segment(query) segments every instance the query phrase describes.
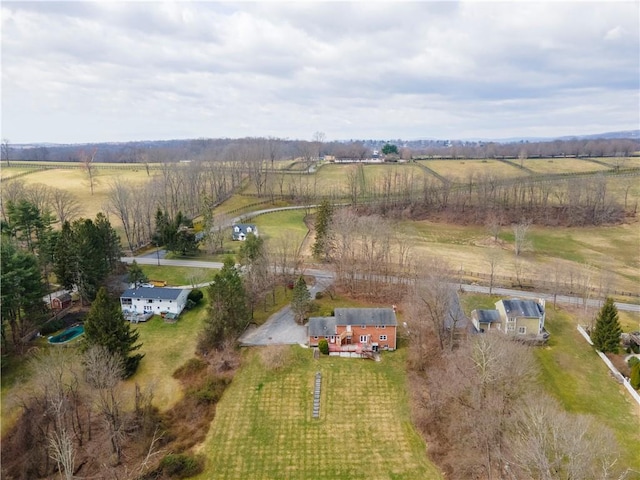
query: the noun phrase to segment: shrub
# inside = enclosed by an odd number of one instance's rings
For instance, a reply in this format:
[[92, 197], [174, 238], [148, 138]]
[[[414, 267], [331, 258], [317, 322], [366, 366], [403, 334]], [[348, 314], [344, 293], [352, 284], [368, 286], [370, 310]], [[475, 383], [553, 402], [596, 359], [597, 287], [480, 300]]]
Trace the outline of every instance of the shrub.
[[636, 364], [640, 363], [640, 359], [637, 357], [631, 357], [627, 362], [630, 368], [631, 368]]
[[187, 299], [195, 303], [193, 304], [198, 304], [202, 299], [204, 295], [203, 296], [203, 292], [199, 289], [193, 289], [188, 295]]
[[203, 471], [203, 462], [201, 458], [185, 454], [167, 454], [162, 460], [160, 466], [163, 474], [172, 478], [177, 478], [179, 479], [191, 477]]
[[41, 327], [40, 332], [41, 336], [46, 336], [57, 331], [61, 329], [65, 326], [65, 321], [61, 318], [52, 321], [47, 323]]
[[230, 382], [229, 379], [218, 377], [209, 377], [203, 384], [198, 387], [191, 388], [187, 392], [188, 395], [193, 395], [199, 404], [213, 404], [218, 402]]
[[201, 359], [197, 357], [191, 358], [181, 366], [173, 372], [172, 376], [177, 379], [188, 377], [196, 374], [200, 372], [207, 367], [207, 363]]
[[640, 389], [640, 362], [637, 362], [632, 365], [631, 369], [630, 378], [630, 383], [633, 388], [637, 390]]
[[318, 343], [318, 347], [321, 353], [325, 355], [328, 355], [329, 353], [329, 347], [328, 343], [326, 339], [320, 339]]

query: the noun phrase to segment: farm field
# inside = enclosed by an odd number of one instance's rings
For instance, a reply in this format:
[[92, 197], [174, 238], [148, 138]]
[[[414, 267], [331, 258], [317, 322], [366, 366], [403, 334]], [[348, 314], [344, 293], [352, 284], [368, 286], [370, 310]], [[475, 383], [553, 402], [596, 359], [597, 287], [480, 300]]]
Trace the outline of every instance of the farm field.
[[418, 163], [422, 164], [454, 182], [465, 183], [471, 177], [476, 181], [485, 177], [492, 176], [496, 178], [513, 178], [527, 176], [528, 174], [514, 166], [509, 165], [499, 161], [490, 159], [482, 160], [464, 159], [466, 160], [419, 160]]
[[640, 168], [640, 157], [599, 157], [596, 159], [613, 167], [628, 168]]
[[[110, 185], [117, 178], [123, 178], [135, 184], [147, 183], [151, 177], [147, 176], [146, 171], [142, 168], [137, 170], [112, 168], [101, 170], [98, 163], [94, 187], [94, 194], [91, 194], [89, 182], [86, 174], [81, 168], [65, 168], [63, 163], [60, 168], [43, 170], [35, 170], [27, 175], [22, 176], [19, 180], [24, 181], [26, 185], [41, 184], [68, 191], [75, 196], [82, 208], [82, 213], [85, 218], [94, 218], [98, 211], [104, 211], [104, 206], [107, 202]], [[119, 219], [112, 215], [109, 220], [116, 229], [121, 227]], [[9, 174], [6, 170], [12, 171], [14, 167], [8, 168], [4, 167], [2, 175]]]
[[[579, 173], [586, 172], [590, 172], [605, 171], [610, 169], [603, 165], [583, 159], [569, 158], [555, 158], [551, 159], [524, 159], [522, 162], [523, 167], [531, 170], [537, 174]], [[508, 160], [515, 165], [519, 165], [521, 160]]]
[[[598, 285], [601, 280], [607, 285], [609, 290], [619, 290], [637, 292], [640, 281], [640, 225], [636, 223], [605, 227], [571, 228], [534, 227], [530, 229], [531, 250], [518, 257], [524, 278], [532, 278], [552, 280], [551, 275], [557, 268], [559, 276], [565, 281], [570, 281], [570, 277], [586, 272], [590, 275], [592, 285]], [[478, 226], [460, 226], [424, 221], [417, 222], [401, 221], [399, 230], [409, 237], [413, 246], [412, 253], [417, 259], [437, 255], [447, 259], [453, 269], [471, 272], [488, 272], [489, 252], [497, 252], [496, 275], [515, 277], [515, 256], [513, 252], [513, 233], [510, 227], [504, 227], [499, 235], [500, 243], [494, 244], [485, 228]]]
[[[438, 469], [428, 461], [424, 442], [411, 424], [405, 382], [403, 351], [384, 354], [382, 362], [375, 362], [328, 357], [313, 361], [311, 351], [295, 346], [290, 348], [290, 359], [281, 370], [270, 371], [264, 367], [255, 351], [246, 352], [244, 364], [217, 406], [216, 415], [206, 440], [199, 450], [207, 458], [205, 473], [195, 477], [202, 480], [240, 478], [263, 479], [283, 478], [294, 479], [351, 479], [365, 475], [370, 479], [442, 479]], [[313, 390], [315, 374], [322, 372], [320, 419], [312, 419]]]

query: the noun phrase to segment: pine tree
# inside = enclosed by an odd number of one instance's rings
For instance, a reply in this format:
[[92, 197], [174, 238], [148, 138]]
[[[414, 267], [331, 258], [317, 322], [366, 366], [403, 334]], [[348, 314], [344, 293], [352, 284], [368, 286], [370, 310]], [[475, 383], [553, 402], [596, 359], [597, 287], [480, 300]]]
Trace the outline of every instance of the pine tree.
[[139, 285], [148, 281], [148, 278], [139, 265], [134, 259], [129, 267], [128, 272], [128, 279], [129, 283], [133, 284], [136, 289]]
[[124, 379], [134, 374], [144, 354], [135, 353], [143, 344], [136, 343], [139, 336], [138, 332], [132, 331], [129, 323], [125, 320], [119, 304], [108, 297], [107, 290], [103, 286], [98, 292], [84, 323], [86, 348], [96, 345], [104, 346], [110, 353], [121, 357], [124, 365]]
[[327, 255], [328, 232], [333, 213], [333, 207], [328, 200], [324, 199], [317, 210], [314, 228], [315, 228], [315, 241], [312, 248], [313, 256], [318, 260], [324, 260]]
[[291, 308], [294, 314], [296, 322], [302, 324], [308, 313], [311, 305], [311, 297], [304, 278], [300, 275], [294, 286], [291, 304]]
[[591, 335], [592, 340], [596, 349], [604, 353], [610, 352], [617, 353], [619, 348], [620, 338], [622, 331], [619, 323], [618, 312], [611, 298], [607, 298], [598, 315], [594, 330]]
[[205, 321], [205, 327], [200, 337], [198, 349], [202, 352], [206, 352], [212, 348], [220, 349], [226, 340], [234, 340], [247, 325], [251, 317], [248, 306], [247, 295], [243, 282], [232, 257], [227, 257], [222, 268], [214, 277], [213, 281], [208, 289], [208, 295], [210, 300], [209, 313], [208, 317]]

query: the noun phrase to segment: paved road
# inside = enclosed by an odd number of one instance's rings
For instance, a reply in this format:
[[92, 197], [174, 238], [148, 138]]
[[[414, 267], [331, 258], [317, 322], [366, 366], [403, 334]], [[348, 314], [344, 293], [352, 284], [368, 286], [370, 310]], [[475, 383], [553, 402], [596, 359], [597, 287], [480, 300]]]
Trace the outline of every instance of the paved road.
[[[543, 298], [548, 302], [553, 302], [553, 295], [551, 294], [493, 287], [492, 294], [523, 298]], [[211, 262], [187, 260], [170, 260], [162, 259], [160, 265], [204, 268], [210, 268], [221, 269], [223, 264], [219, 262]], [[316, 277], [316, 283], [322, 281], [331, 283], [334, 273], [332, 272], [320, 269], [312, 269], [305, 269], [303, 273]], [[558, 295], [555, 301], [559, 304], [583, 305], [583, 299], [579, 297], [563, 295]], [[457, 286], [466, 291], [480, 293], [489, 293], [489, 287], [469, 284], [458, 284]], [[621, 311], [640, 312], [640, 305], [619, 302], [615, 302], [616, 307]], [[145, 265], [157, 265], [157, 259], [149, 258], [135, 257], [138, 264]], [[598, 299], [588, 299], [588, 305], [598, 307], [602, 305], [602, 300]], [[131, 263], [134, 257], [123, 257], [121, 260], [126, 263]]]

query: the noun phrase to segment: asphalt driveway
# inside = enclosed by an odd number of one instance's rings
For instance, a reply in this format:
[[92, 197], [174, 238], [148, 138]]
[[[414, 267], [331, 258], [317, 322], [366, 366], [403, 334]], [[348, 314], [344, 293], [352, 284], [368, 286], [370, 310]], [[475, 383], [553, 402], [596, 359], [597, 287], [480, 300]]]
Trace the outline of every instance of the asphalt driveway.
[[[262, 325], [256, 328], [250, 328], [240, 337], [239, 341], [241, 346], [257, 346], [290, 344], [306, 344], [308, 339], [306, 326], [299, 325], [295, 322], [293, 313], [289, 305], [274, 314]], [[332, 283], [332, 276], [316, 277], [316, 281], [314, 285], [309, 288], [312, 300], [318, 291], [323, 291]]]

